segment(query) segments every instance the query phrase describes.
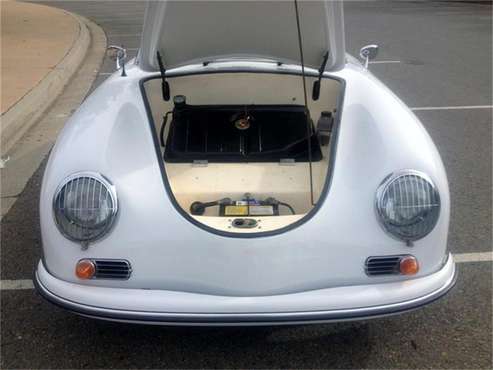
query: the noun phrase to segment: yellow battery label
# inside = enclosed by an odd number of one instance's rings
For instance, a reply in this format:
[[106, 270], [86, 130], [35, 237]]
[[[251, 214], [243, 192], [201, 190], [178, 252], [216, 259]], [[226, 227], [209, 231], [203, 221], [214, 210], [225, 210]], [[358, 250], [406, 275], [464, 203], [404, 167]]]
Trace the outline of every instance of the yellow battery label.
[[248, 206], [244, 205], [230, 205], [226, 206], [224, 211], [225, 216], [243, 216], [248, 215]]

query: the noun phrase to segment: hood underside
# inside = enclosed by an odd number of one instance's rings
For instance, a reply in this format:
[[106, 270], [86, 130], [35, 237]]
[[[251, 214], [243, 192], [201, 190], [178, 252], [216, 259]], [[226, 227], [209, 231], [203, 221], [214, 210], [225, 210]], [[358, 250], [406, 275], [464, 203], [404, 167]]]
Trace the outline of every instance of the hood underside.
[[[153, 71], [159, 70], [156, 53], [161, 54], [166, 69], [197, 62], [208, 62], [225, 58], [266, 58], [285, 63], [301, 64], [295, 1], [150, 1], [147, 6], [142, 37], [139, 63], [144, 70]], [[298, 6], [305, 66], [316, 68], [321, 66], [325, 52], [330, 52], [326, 70], [337, 70], [344, 65], [345, 54], [343, 24], [342, 1], [299, 1]]]

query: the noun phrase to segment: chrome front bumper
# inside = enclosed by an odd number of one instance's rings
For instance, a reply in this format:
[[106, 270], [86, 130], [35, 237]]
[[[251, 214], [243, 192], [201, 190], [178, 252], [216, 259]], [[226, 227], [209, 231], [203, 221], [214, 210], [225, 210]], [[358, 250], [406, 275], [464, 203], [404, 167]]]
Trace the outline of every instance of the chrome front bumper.
[[63, 308], [84, 316], [106, 320], [147, 324], [176, 325], [244, 326], [259, 325], [304, 324], [364, 319], [396, 314], [415, 309], [430, 303], [445, 295], [455, 284], [457, 277], [454, 260], [450, 256], [442, 269], [433, 274], [424, 277], [398, 282], [331, 288], [283, 295], [260, 297], [236, 297], [214, 296], [192, 293], [137, 289], [106, 288], [75, 284], [63, 281], [52, 276], [40, 261], [34, 280], [37, 291], [49, 301]]

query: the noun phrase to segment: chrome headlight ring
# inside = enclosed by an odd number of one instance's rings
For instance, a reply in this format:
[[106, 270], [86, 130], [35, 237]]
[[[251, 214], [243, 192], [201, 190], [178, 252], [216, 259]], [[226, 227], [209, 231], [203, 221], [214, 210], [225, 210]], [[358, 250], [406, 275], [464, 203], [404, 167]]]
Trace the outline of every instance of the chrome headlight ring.
[[81, 243], [85, 248], [90, 243], [95, 241], [101, 238], [107, 234], [113, 226], [118, 210], [118, 201], [115, 187], [105, 177], [98, 173], [94, 172], [79, 172], [71, 175], [63, 180], [55, 192], [53, 200], [53, 212], [55, 223], [62, 234], [67, 238], [73, 241]]
[[438, 220], [440, 212], [440, 197], [437, 188], [429, 176], [424, 173], [418, 171], [406, 169], [391, 174], [381, 183], [377, 190], [376, 194], [375, 205], [377, 216], [382, 227], [388, 234], [395, 238], [409, 243], [422, 238], [429, 234], [435, 226]]

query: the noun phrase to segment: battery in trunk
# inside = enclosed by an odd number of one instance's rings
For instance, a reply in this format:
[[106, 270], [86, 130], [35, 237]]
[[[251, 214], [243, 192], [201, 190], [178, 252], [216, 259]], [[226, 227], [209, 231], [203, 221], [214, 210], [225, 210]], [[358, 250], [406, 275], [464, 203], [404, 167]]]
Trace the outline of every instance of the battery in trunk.
[[269, 204], [265, 202], [250, 201], [237, 201], [230, 205], [220, 205], [219, 211], [219, 215], [227, 217], [246, 216], [275, 216], [279, 215], [279, 209], [277, 204]]

